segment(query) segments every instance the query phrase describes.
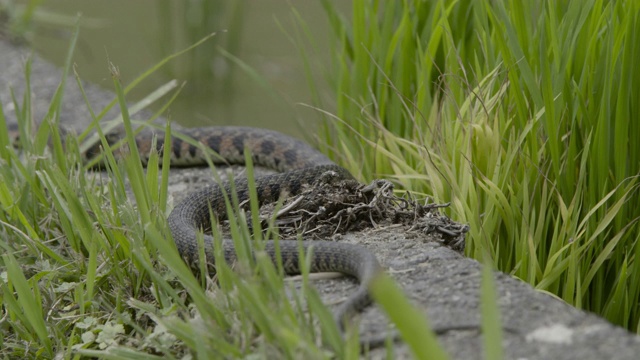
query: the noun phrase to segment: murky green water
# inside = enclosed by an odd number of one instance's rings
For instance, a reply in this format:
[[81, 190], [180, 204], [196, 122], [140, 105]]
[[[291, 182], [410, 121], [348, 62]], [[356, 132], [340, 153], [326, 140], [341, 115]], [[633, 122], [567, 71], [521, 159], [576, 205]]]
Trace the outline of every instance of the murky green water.
[[[108, 68], [109, 61], [119, 68], [122, 81], [125, 85], [166, 56], [195, 42], [206, 34], [216, 31], [217, 35], [197, 49], [173, 61], [141, 85], [130, 97], [129, 101], [135, 101], [172, 79], [187, 80], [187, 85], [171, 107], [168, 117], [184, 125], [197, 126], [216, 124], [257, 126], [279, 130], [297, 136], [307, 136], [319, 118], [319, 113], [296, 103], [312, 103], [309, 87], [296, 40], [315, 49], [310, 59], [315, 78], [322, 84], [329, 69], [330, 48], [328, 42], [329, 24], [318, 0], [283, 1], [279, 0], [174, 0], [121, 0], [99, 1], [75, 0], [49, 0], [42, 6], [48, 10], [69, 15], [80, 13], [85, 21], [74, 59], [81, 77], [110, 89], [113, 85]], [[39, 26], [34, 45], [44, 57], [58, 64], [63, 64], [71, 32], [64, 28]], [[295, 12], [299, 13], [316, 43], [309, 41], [295, 22]], [[223, 52], [231, 53], [259, 75], [260, 80], [249, 74], [237, 63], [224, 56]], [[348, 1], [335, 0], [335, 4], [347, 11], [350, 6]], [[331, 99], [325, 95], [325, 108], [331, 109]]]

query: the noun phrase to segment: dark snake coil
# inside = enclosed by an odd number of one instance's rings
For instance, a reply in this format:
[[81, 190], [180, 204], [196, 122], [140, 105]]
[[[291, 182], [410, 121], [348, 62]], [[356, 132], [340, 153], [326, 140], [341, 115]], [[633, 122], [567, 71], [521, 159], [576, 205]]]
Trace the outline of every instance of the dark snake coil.
[[[245, 127], [214, 127], [187, 129], [180, 132], [203, 143], [220, 155], [219, 162], [231, 164], [243, 164], [245, 148], [249, 150], [254, 164], [270, 168], [281, 173], [259, 177], [255, 180], [259, 204], [277, 201], [283, 191], [291, 195], [297, 195], [305, 185], [310, 185], [328, 171], [333, 171], [339, 178], [348, 179], [353, 178], [349, 172], [303, 142], [274, 131]], [[352, 315], [360, 311], [370, 303], [368, 287], [381, 268], [374, 254], [363, 246], [329, 241], [302, 241], [302, 251], [308, 253], [313, 246], [310, 272], [340, 272], [357, 278], [360, 284], [358, 289], [334, 312], [340, 326]], [[196, 239], [196, 232], [211, 228], [211, 215], [220, 220], [225, 219], [227, 214], [223, 193], [230, 194], [231, 184], [227, 182], [221, 185], [213, 184], [190, 194], [174, 208], [168, 218], [168, 223], [179, 252], [191, 266], [198, 261], [198, 245]], [[278, 243], [285, 273], [291, 275], [300, 274], [299, 242], [294, 240], [282, 240]], [[172, 139], [172, 162], [181, 165], [193, 164], [203, 157], [200, 149], [178, 139]], [[204, 235], [204, 249], [209, 269], [214, 272], [214, 244], [212, 236]], [[236, 262], [236, 253], [232, 239], [222, 239], [224, 259], [230, 264]], [[233, 183], [240, 204], [249, 198], [247, 179], [238, 179]], [[265, 251], [275, 264], [276, 256], [274, 241], [266, 241]], [[139, 145], [150, 143], [149, 139], [139, 138]]]
[[[203, 144], [220, 156], [210, 158], [216, 164], [245, 164], [245, 149], [251, 152], [253, 164], [276, 170], [281, 173], [256, 178], [255, 182], [259, 204], [277, 201], [283, 192], [292, 196], [300, 193], [305, 185], [311, 185], [328, 171], [332, 171], [337, 179], [352, 179], [352, 175], [306, 143], [277, 132], [258, 128], [230, 126], [182, 129], [178, 132]], [[382, 269], [375, 255], [366, 248], [359, 245], [329, 241], [311, 241], [279, 240], [279, 246], [283, 267], [286, 275], [300, 274], [300, 250], [312, 256], [310, 260], [310, 272], [339, 272], [356, 278], [359, 282], [359, 288], [346, 299], [334, 313], [340, 328], [351, 315], [360, 311], [371, 302], [368, 290], [370, 284]], [[226, 182], [220, 185], [212, 184], [190, 194], [172, 210], [168, 218], [168, 224], [179, 253], [193, 267], [199, 262], [197, 232], [211, 228], [211, 215], [219, 220], [225, 219], [227, 215], [224, 194], [231, 194], [231, 184]], [[171, 166], [190, 166], [206, 164], [206, 157], [201, 148], [173, 136], [171, 140]], [[145, 165], [155, 136], [157, 151], [162, 149], [164, 133], [142, 132], [134, 137]], [[204, 234], [204, 250], [208, 267], [211, 274], [215, 272], [213, 237]], [[231, 265], [237, 260], [233, 239], [222, 239], [222, 248], [225, 261]], [[237, 179], [233, 183], [240, 204], [250, 198], [247, 179]], [[124, 138], [123, 129], [106, 134], [108, 144], [112, 145]], [[19, 133], [17, 124], [9, 123], [8, 129], [15, 146], [19, 146]], [[274, 241], [266, 241], [264, 250], [275, 264], [276, 254]], [[85, 160], [94, 158], [101, 151], [99, 142], [84, 152]], [[60, 128], [61, 134], [68, 135], [74, 133]], [[117, 150], [116, 155], [123, 156]]]

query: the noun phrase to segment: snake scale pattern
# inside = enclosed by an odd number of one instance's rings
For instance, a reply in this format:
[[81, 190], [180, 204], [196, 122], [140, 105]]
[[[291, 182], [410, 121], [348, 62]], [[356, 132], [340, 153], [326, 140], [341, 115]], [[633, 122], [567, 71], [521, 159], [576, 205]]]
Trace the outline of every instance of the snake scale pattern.
[[[352, 178], [350, 173], [307, 144], [278, 132], [258, 128], [225, 126], [217, 127], [183, 129], [179, 132], [199, 141], [216, 152], [221, 158], [213, 159], [214, 163], [243, 164], [245, 148], [251, 152], [253, 163], [281, 172], [256, 178], [256, 188], [260, 204], [277, 201], [282, 193], [297, 195], [305, 185], [310, 185], [328, 171], [332, 171], [340, 178], [347, 179]], [[377, 274], [382, 271], [376, 256], [363, 246], [329, 241], [302, 241], [302, 250], [307, 254], [312, 247], [311, 272], [340, 272], [356, 278], [360, 284], [357, 290], [340, 305], [334, 314], [340, 326], [351, 316], [360, 311], [370, 303], [368, 286]], [[227, 182], [220, 185], [213, 184], [191, 193], [173, 209], [168, 218], [168, 222], [173, 238], [182, 257], [191, 265], [196, 264], [198, 260], [197, 232], [211, 228], [211, 215], [220, 220], [225, 219], [227, 214], [223, 194], [231, 192], [231, 184]], [[204, 157], [200, 148], [174, 137], [171, 141], [172, 147], [172, 165], [187, 166], [202, 164]], [[300, 274], [299, 257], [299, 241], [282, 239], [279, 243], [283, 266], [287, 275]], [[213, 237], [205, 234], [204, 243], [206, 257], [210, 271], [215, 271]], [[233, 183], [240, 203], [250, 198], [247, 179], [238, 179]], [[230, 264], [236, 262], [236, 253], [232, 239], [222, 239], [224, 259]], [[135, 137], [141, 154], [148, 154], [152, 141], [152, 133], [142, 133]], [[265, 243], [266, 252], [275, 263], [276, 252], [273, 240]], [[157, 134], [157, 144], [163, 144], [162, 134]], [[109, 142], [122, 137], [115, 134]], [[98, 151], [94, 149], [87, 152]]]

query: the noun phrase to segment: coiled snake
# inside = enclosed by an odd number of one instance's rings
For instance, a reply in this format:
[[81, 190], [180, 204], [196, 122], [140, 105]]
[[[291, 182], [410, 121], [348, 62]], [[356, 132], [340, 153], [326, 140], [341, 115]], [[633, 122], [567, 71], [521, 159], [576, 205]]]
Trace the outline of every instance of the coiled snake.
[[[256, 179], [256, 188], [260, 204], [276, 201], [283, 191], [293, 195], [298, 194], [304, 185], [311, 184], [328, 171], [334, 171], [339, 177], [347, 179], [352, 177], [347, 170], [337, 165], [325, 156], [305, 143], [277, 132], [262, 129], [245, 127], [213, 127], [186, 129], [180, 132], [205, 144], [219, 154], [225, 163], [244, 164], [244, 149], [251, 151], [253, 163], [282, 172], [277, 174], [263, 176]], [[310, 272], [339, 272], [358, 278], [360, 286], [337, 310], [334, 314], [340, 325], [350, 316], [369, 304], [368, 286], [381, 268], [374, 254], [363, 246], [329, 241], [302, 241], [302, 250], [308, 253], [313, 246]], [[223, 193], [232, 191], [228, 182], [221, 185], [213, 184], [190, 194], [172, 210], [168, 218], [168, 224], [180, 254], [189, 262], [196, 262], [198, 258], [196, 233], [202, 229], [210, 228], [211, 210], [214, 216], [220, 220], [226, 218], [226, 209]], [[291, 275], [300, 273], [299, 254], [299, 241], [282, 239], [279, 243], [284, 272]], [[197, 147], [174, 138], [172, 142], [173, 161], [180, 165], [193, 164], [203, 156]], [[230, 264], [237, 260], [233, 240], [222, 239], [224, 259]], [[248, 181], [240, 178], [234, 184], [240, 204], [249, 198]], [[204, 235], [204, 245], [207, 261], [213, 263], [213, 237]], [[275, 263], [276, 253], [273, 240], [265, 243], [265, 251]], [[149, 143], [149, 139], [138, 139], [139, 142]]]
[[[216, 127], [181, 129], [180, 133], [204, 144], [220, 156], [210, 158], [216, 164], [245, 164], [244, 149], [250, 150], [253, 163], [281, 172], [276, 174], [259, 177], [255, 181], [259, 204], [277, 201], [283, 191], [291, 195], [297, 195], [305, 185], [310, 185], [328, 171], [333, 171], [340, 179], [352, 179], [350, 173], [307, 144], [278, 132], [263, 129], [247, 127], [220, 126]], [[370, 303], [368, 288], [375, 276], [382, 271], [376, 256], [363, 246], [329, 241], [303, 241], [281, 240], [279, 246], [284, 270], [287, 275], [300, 274], [300, 249], [311, 256], [310, 272], [339, 272], [357, 278], [360, 284], [358, 288], [334, 313], [340, 327], [353, 314], [358, 312]], [[179, 253], [191, 265], [196, 264], [199, 258], [198, 251], [197, 232], [211, 228], [211, 214], [220, 221], [227, 217], [224, 195], [231, 192], [231, 184], [227, 182], [220, 185], [213, 184], [191, 193], [173, 209], [168, 218], [168, 224]], [[176, 166], [190, 166], [206, 164], [206, 158], [201, 149], [174, 136], [171, 140], [171, 165]], [[141, 132], [134, 138], [141, 154], [148, 154], [155, 136], [157, 146], [163, 145], [163, 133]], [[214, 272], [214, 237], [204, 234], [204, 250], [210, 271]], [[248, 183], [246, 179], [238, 179], [233, 184], [240, 204], [249, 198]], [[224, 259], [231, 264], [236, 261], [236, 253], [232, 239], [222, 239]], [[17, 124], [11, 122], [8, 127], [15, 146], [19, 146], [19, 133]], [[121, 130], [106, 134], [107, 141], [111, 146], [124, 137]], [[264, 250], [275, 264], [276, 258], [274, 241], [266, 241]], [[93, 158], [101, 151], [99, 142], [82, 154], [87, 160]], [[143, 156], [142, 161], [146, 163], [149, 157]], [[69, 130], [60, 129], [63, 135]]]

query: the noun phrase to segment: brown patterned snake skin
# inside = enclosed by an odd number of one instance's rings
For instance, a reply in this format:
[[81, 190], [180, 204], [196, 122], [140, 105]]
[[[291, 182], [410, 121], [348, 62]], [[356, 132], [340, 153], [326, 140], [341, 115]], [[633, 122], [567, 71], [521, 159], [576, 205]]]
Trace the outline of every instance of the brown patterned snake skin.
[[[325, 156], [305, 143], [275, 131], [246, 127], [213, 127], [180, 130], [183, 134], [199, 140], [215, 151], [226, 163], [243, 164], [245, 147], [250, 151], [254, 164], [282, 172], [277, 174], [263, 176], [256, 179], [256, 188], [260, 204], [277, 201], [283, 191], [291, 195], [298, 194], [304, 185], [310, 185], [328, 171], [333, 171], [341, 178], [347, 179], [352, 177], [347, 170], [337, 165]], [[335, 312], [336, 319], [340, 325], [353, 314], [360, 311], [369, 304], [368, 285], [382, 269], [374, 254], [363, 246], [329, 241], [302, 241], [302, 248], [307, 254], [312, 246], [311, 272], [339, 272], [358, 278], [360, 286]], [[211, 228], [209, 207], [218, 221], [226, 218], [226, 207], [223, 197], [223, 191], [230, 193], [230, 182], [221, 185], [213, 184], [188, 195], [186, 199], [176, 206], [168, 217], [168, 223], [179, 252], [188, 262], [195, 263], [198, 258], [196, 234], [201, 229]], [[284, 271], [290, 275], [299, 274], [299, 242], [294, 240], [280, 240], [279, 244]], [[177, 139], [173, 139], [173, 157], [187, 159], [185, 163], [194, 164], [202, 155], [198, 149]], [[224, 259], [231, 264], [237, 260], [232, 239], [222, 239]], [[249, 198], [247, 179], [237, 179], [234, 184], [240, 204]], [[213, 262], [213, 237], [204, 235], [205, 252], [208, 262]], [[265, 243], [265, 251], [275, 263], [276, 254], [273, 240]]]
[[[271, 130], [247, 127], [220, 126], [214, 127], [180, 129], [180, 133], [202, 143], [217, 153], [219, 157], [210, 157], [215, 164], [245, 164], [244, 149], [249, 149], [254, 164], [269, 168], [281, 173], [256, 178], [255, 183], [260, 205], [276, 201], [283, 192], [292, 196], [298, 194], [305, 185], [310, 185], [328, 171], [333, 171], [338, 179], [352, 179], [350, 173], [304, 142]], [[339, 272], [357, 278], [360, 284], [356, 291], [339, 306], [334, 315], [341, 328], [349, 317], [365, 308], [370, 302], [368, 287], [375, 277], [382, 269], [375, 255], [363, 246], [329, 241], [301, 241], [301, 248], [307, 254], [311, 251], [310, 272]], [[222, 185], [213, 184], [191, 193], [173, 209], [168, 218], [168, 224], [179, 253], [192, 266], [199, 260], [196, 233], [212, 227], [210, 208], [215, 218], [223, 221], [227, 215], [223, 192], [230, 193], [230, 183], [225, 181]], [[201, 149], [173, 136], [171, 140], [171, 166], [189, 166], [206, 165], [206, 158]], [[279, 247], [285, 274], [292, 275], [300, 273], [299, 257], [300, 243], [295, 240], [279, 240]], [[135, 139], [143, 161], [146, 165], [153, 141], [154, 132], [146, 131], [136, 135]], [[211, 274], [215, 273], [213, 236], [204, 234], [205, 254]], [[237, 260], [233, 239], [222, 239], [224, 259], [231, 265]], [[247, 178], [234, 180], [239, 203], [249, 199]], [[125, 137], [122, 129], [106, 134], [107, 141], [111, 146]], [[9, 123], [8, 129], [15, 146], [19, 147], [19, 133], [17, 124]], [[276, 250], [273, 241], [267, 241], [264, 249], [275, 265]], [[86, 160], [92, 159], [101, 152], [99, 142], [83, 154]], [[164, 141], [164, 133], [155, 133], [158, 151]], [[62, 135], [73, 133], [65, 129], [60, 129]], [[117, 150], [113, 153], [119, 157], [121, 153]]]
[[[251, 152], [253, 163], [281, 172], [257, 178], [256, 187], [260, 204], [276, 201], [284, 191], [292, 196], [298, 194], [304, 186], [311, 184], [328, 171], [333, 171], [339, 178], [346, 179], [353, 178], [347, 170], [337, 165], [325, 156], [305, 143], [275, 131], [246, 127], [209, 127], [203, 128], [180, 129], [180, 133], [201, 142], [216, 152], [221, 158], [212, 158], [213, 163], [226, 164], [244, 164], [245, 147]], [[302, 248], [307, 254], [312, 247], [311, 272], [340, 272], [357, 278], [360, 284], [358, 288], [334, 313], [340, 327], [352, 315], [360, 311], [369, 304], [368, 286], [381, 269], [375, 255], [363, 246], [329, 241], [302, 241]], [[209, 208], [218, 220], [224, 220], [227, 215], [223, 192], [230, 193], [230, 182], [221, 185], [213, 184], [190, 194], [172, 210], [168, 218], [168, 223], [179, 253], [191, 265], [196, 264], [199, 258], [196, 234], [203, 229], [211, 229]], [[206, 164], [201, 149], [175, 137], [171, 139], [172, 145], [172, 166], [190, 166]], [[299, 242], [294, 240], [281, 240], [279, 244], [284, 271], [290, 275], [299, 274]], [[141, 154], [148, 154], [152, 143], [152, 132], [142, 132], [135, 137]], [[212, 236], [204, 235], [205, 252], [210, 271], [214, 273], [214, 245]], [[231, 265], [237, 260], [232, 239], [222, 239], [224, 259]], [[240, 204], [249, 198], [247, 179], [239, 179], [234, 182]], [[265, 243], [265, 251], [275, 263], [276, 254], [273, 240]], [[124, 136], [119, 132], [107, 134], [108, 143], [115, 143]], [[87, 158], [92, 158], [100, 151], [98, 145], [84, 153]], [[157, 144], [163, 144], [163, 133], [157, 133]]]
[[[214, 164], [244, 164], [244, 150], [249, 149], [254, 164], [269, 168], [281, 173], [256, 178], [255, 182], [260, 204], [277, 201], [281, 194], [298, 195], [305, 185], [311, 185], [328, 171], [332, 171], [337, 179], [352, 179], [351, 173], [305, 143], [275, 131], [249, 127], [222, 126], [214, 127], [180, 129], [180, 133], [198, 141], [217, 153], [219, 157], [210, 157]], [[299, 254], [300, 248], [307, 254], [312, 253], [310, 272], [338, 272], [355, 277], [360, 283], [358, 289], [341, 304], [334, 314], [340, 328], [351, 315], [360, 311], [371, 302], [368, 291], [369, 284], [382, 269], [374, 254], [363, 246], [329, 241], [311, 241], [279, 240], [283, 268], [287, 275], [300, 274]], [[212, 184], [190, 194], [173, 209], [167, 220], [179, 253], [189, 265], [196, 265], [199, 258], [196, 234], [203, 229], [211, 229], [211, 215], [220, 220], [226, 219], [227, 212], [223, 194], [230, 193], [231, 183], [225, 182], [220, 185]], [[171, 140], [171, 166], [189, 166], [206, 165], [206, 156], [201, 149], [174, 136]], [[155, 133], [151, 131], [144, 131], [136, 135], [135, 140], [145, 166], [155, 137], [159, 151], [164, 141], [164, 133]], [[211, 275], [215, 273], [213, 237], [205, 233], [204, 238], [205, 254]], [[237, 260], [233, 240], [222, 239], [224, 259], [231, 265]], [[249, 198], [247, 179], [237, 179], [234, 184], [240, 204]], [[123, 128], [106, 134], [107, 143], [113, 145], [124, 138]], [[19, 131], [16, 123], [9, 123], [8, 128], [14, 145], [18, 146]], [[101, 152], [99, 143], [83, 153], [85, 160], [92, 159]], [[264, 249], [274, 263], [276, 254], [274, 241], [267, 241]], [[68, 130], [60, 129], [61, 135], [74, 134]]]
[[[219, 157], [210, 157], [215, 164], [245, 164], [244, 150], [249, 149], [254, 164], [266, 167], [281, 173], [259, 177], [255, 181], [259, 204], [277, 201], [281, 194], [286, 193], [292, 196], [298, 194], [305, 185], [310, 185], [330, 170], [339, 179], [352, 179], [350, 173], [304, 142], [271, 130], [248, 127], [221, 126], [215, 127], [180, 129], [180, 133], [202, 143], [217, 153]], [[307, 255], [311, 250], [310, 272], [339, 272], [357, 278], [360, 284], [356, 291], [339, 306], [334, 315], [340, 327], [351, 316], [370, 304], [368, 286], [382, 269], [375, 255], [363, 246], [329, 241], [301, 241], [301, 248]], [[211, 229], [211, 215], [222, 221], [227, 215], [223, 193], [230, 193], [230, 183], [225, 181], [222, 185], [213, 184], [191, 193], [173, 209], [168, 218], [168, 224], [179, 253], [192, 266], [199, 260], [196, 234], [203, 229]], [[201, 149], [174, 136], [171, 140], [171, 166], [193, 166], [206, 164], [206, 158]], [[300, 273], [299, 258], [299, 242], [295, 240], [279, 240], [282, 263], [286, 274], [293, 275]], [[164, 134], [147, 131], [136, 135], [135, 140], [143, 161], [146, 165], [155, 134], [158, 151], [164, 142]], [[213, 236], [204, 234], [204, 249], [210, 272], [215, 273]], [[222, 239], [224, 259], [231, 265], [237, 260], [233, 240]], [[237, 179], [234, 184], [240, 204], [249, 198], [247, 179]], [[111, 146], [125, 137], [121, 129], [106, 134], [107, 141]], [[16, 123], [8, 123], [8, 129], [15, 146], [19, 146], [19, 131]], [[100, 153], [100, 142], [84, 152], [85, 161], [91, 159]], [[274, 241], [267, 241], [264, 249], [274, 263], [276, 255]], [[61, 128], [61, 134], [74, 133]], [[119, 151], [114, 151], [115, 156], [123, 156]]]

